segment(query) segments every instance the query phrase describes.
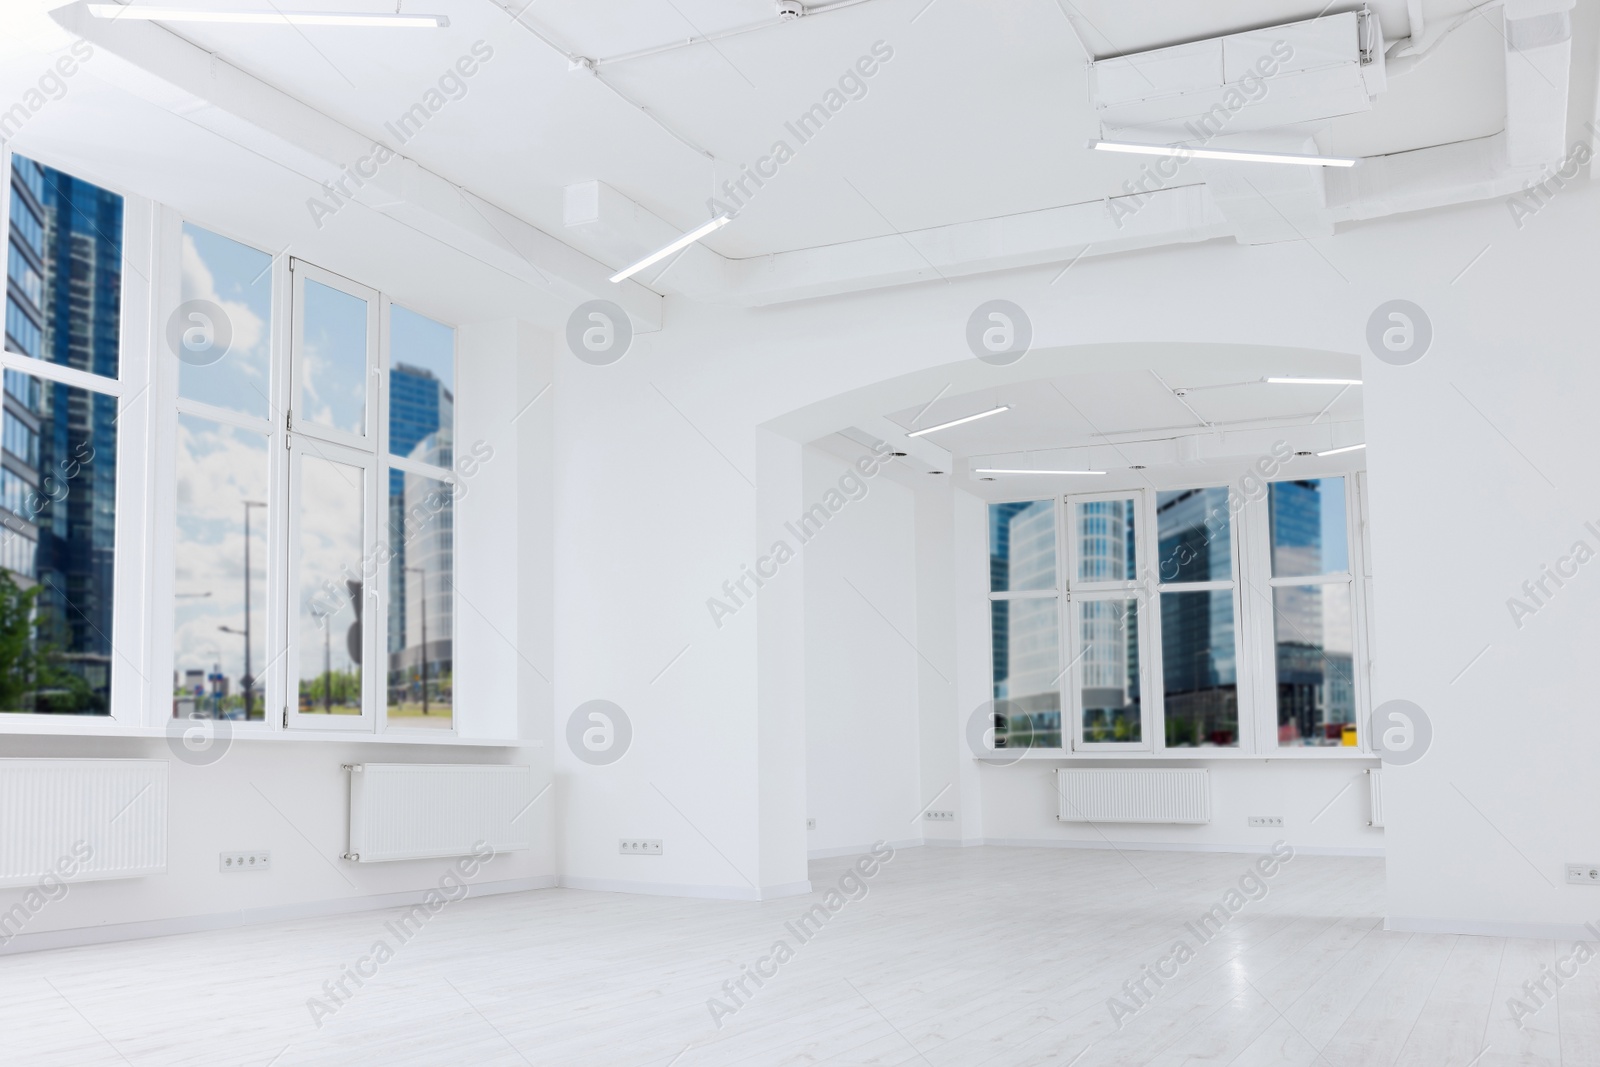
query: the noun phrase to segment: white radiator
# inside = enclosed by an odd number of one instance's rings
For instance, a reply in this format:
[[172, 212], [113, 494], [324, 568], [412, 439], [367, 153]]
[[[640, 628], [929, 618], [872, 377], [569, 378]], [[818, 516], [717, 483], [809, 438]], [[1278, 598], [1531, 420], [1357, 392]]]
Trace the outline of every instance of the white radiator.
[[1210, 821], [1210, 796], [1208, 772], [1204, 769], [1162, 769], [1063, 769], [1056, 771], [1060, 821], [1079, 822], [1205, 823]]
[[1380, 828], [1384, 827], [1381, 781], [1381, 773], [1379, 768], [1370, 768], [1366, 771], [1369, 785], [1370, 811], [1369, 826]]
[[482, 765], [358, 764], [346, 766], [350, 773], [349, 851], [344, 858], [359, 862], [378, 862], [468, 855], [481, 841], [497, 852], [532, 848], [533, 817], [528, 813], [535, 798], [530, 766]]
[[0, 759], [0, 888], [35, 884], [48, 873], [67, 882], [126, 878], [165, 873], [167, 862], [167, 762], [160, 760], [116, 759]]

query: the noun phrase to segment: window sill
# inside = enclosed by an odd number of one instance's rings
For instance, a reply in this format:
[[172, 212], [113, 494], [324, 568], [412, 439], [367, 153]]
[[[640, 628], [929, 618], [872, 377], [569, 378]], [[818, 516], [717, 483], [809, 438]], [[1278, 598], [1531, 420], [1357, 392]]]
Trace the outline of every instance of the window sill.
[[1219, 762], [1249, 760], [1361, 760], [1379, 762], [1380, 756], [1357, 749], [1330, 746], [1325, 748], [1288, 749], [1265, 754], [1261, 753], [1226, 752], [1215, 749], [1179, 749], [1156, 752], [1127, 750], [1108, 752], [1049, 750], [1031, 750], [1017, 757], [1000, 754], [993, 756], [971, 756], [980, 763], [1002, 760], [1034, 761], [1039, 760], [1072, 761], [1212, 761]]
[[[382, 734], [353, 731], [297, 730], [274, 730], [256, 723], [252, 729], [236, 728], [231, 735], [231, 742], [307, 742], [418, 745], [473, 748], [542, 748], [542, 740], [463, 738], [451, 733], [431, 733], [420, 731], [399, 731]], [[0, 737], [12, 736], [162, 738], [169, 736], [166, 728], [119, 725], [113, 722], [81, 722], [43, 721], [34, 717], [18, 715], [14, 717], [0, 717]]]

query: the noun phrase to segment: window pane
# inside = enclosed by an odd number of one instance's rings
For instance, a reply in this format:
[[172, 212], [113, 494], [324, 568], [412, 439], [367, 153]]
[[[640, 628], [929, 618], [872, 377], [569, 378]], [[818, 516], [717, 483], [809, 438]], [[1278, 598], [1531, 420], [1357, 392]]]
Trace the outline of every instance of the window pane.
[[453, 487], [446, 482], [392, 469], [389, 473], [389, 522], [392, 557], [388, 566], [388, 716], [392, 725], [448, 728], [451, 724], [453, 679]]
[[1273, 577], [1297, 577], [1344, 572], [1348, 570], [1348, 557], [1344, 477], [1271, 483], [1269, 499], [1273, 570]]
[[113, 378], [118, 374], [123, 227], [123, 197], [19, 156], [13, 156], [8, 257], [8, 272], [19, 284], [7, 287], [6, 348], [11, 351]]
[[392, 454], [447, 468], [452, 465], [454, 330], [396, 305], [391, 307], [391, 369], [389, 379], [389, 447]]
[[1075, 526], [1078, 548], [1078, 580], [1082, 582], [1130, 581], [1136, 579], [1135, 508], [1133, 499], [1079, 502], [1075, 504]]
[[1078, 601], [1080, 644], [1076, 669], [1082, 700], [1084, 742], [1136, 742], [1142, 739], [1141, 695], [1139, 677], [1137, 600], [1123, 599]]
[[[1002, 701], [1010, 702], [1003, 716], [1009, 721], [996, 726], [995, 745], [1003, 748], [1006, 737], [1023, 731], [1028, 736], [1027, 748], [1061, 748], [1058, 601], [1053, 598], [991, 601], [994, 697], [998, 710]], [[1009, 720], [1018, 714], [1027, 720], [1023, 726]]]
[[990, 505], [991, 592], [1055, 589], [1056, 584], [1056, 545], [1054, 500]]
[[[8, 372], [3, 402], [7, 431], [0, 461], [0, 502], [4, 508], [0, 547], [0, 710], [95, 714], [108, 714], [113, 643], [113, 575], [116, 504], [116, 398]], [[34, 458], [11, 451], [19, 442]]]
[[267, 669], [266, 630], [269, 513], [265, 506], [268, 490], [268, 438], [261, 434], [225, 426], [189, 415], [179, 415], [176, 469], [174, 715], [181, 718], [202, 717], [263, 720], [265, 689], [255, 678]]
[[301, 397], [295, 408], [295, 423], [307, 422], [352, 434], [364, 434], [367, 363], [367, 302], [358, 297], [309, 279], [304, 283], [303, 316], [303, 352], [301, 369]]
[[[1355, 705], [1350, 585], [1343, 583], [1306, 586], [1290, 586], [1274, 588], [1279, 737], [1279, 745], [1329, 745], [1354, 744]], [[1347, 738], [1344, 733], [1347, 725], [1351, 731]]]
[[306, 454], [301, 460], [299, 494], [299, 567], [296, 616], [299, 706], [302, 712], [360, 715], [361, 711], [361, 640], [363, 503], [363, 469]]
[[1166, 747], [1213, 746], [1237, 746], [1239, 735], [1233, 591], [1225, 589], [1193, 592], [1163, 592], [1160, 597]]
[[192, 307], [182, 309], [186, 314], [178, 353], [180, 396], [264, 418], [269, 416], [269, 374], [273, 256], [186, 223], [182, 235], [182, 303], [204, 301], [214, 308]]
[[1158, 581], [1165, 583], [1232, 580], [1231, 536], [1228, 488], [1214, 487], [1157, 493], [1157, 512], [1159, 550]]

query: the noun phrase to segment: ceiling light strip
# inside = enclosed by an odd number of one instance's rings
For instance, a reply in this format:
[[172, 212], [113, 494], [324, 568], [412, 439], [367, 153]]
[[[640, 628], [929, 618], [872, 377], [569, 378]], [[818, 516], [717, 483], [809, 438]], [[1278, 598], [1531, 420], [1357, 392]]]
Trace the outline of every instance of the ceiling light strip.
[[242, 24], [413, 28], [442, 28], [450, 26], [445, 15], [385, 13], [285, 11], [271, 10], [247, 11], [223, 11], [121, 4], [87, 4], [86, 8], [92, 17], [104, 19], [128, 19], [149, 21]]
[[1367, 447], [1365, 443], [1336, 448], [1316, 453], [1317, 457], [1324, 457], [1342, 454], [1364, 449]]
[[1011, 410], [1012, 406], [1008, 404], [999, 406], [985, 411], [907, 433], [908, 438], [920, 437], [941, 430], [968, 423], [995, 415], [1005, 411]]
[[1364, 382], [1359, 379], [1331, 378], [1296, 377], [1267, 377], [1262, 380], [1270, 384], [1338, 385], [1343, 386], [1360, 386]]
[[1359, 165], [1361, 160], [1356, 158], [1214, 148], [1198, 148], [1179, 145], [1161, 145], [1106, 141], [1090, 141], [1087, 147], [1099, 151], [1193, 159], [1200, 159], [1231, 162], [1252, 162], [1345, 168]]
[[1104, 475], [1108, 471], [1100, 470], [1056, 470], [975, 468], [973, 473], [983, 475]]
[[639, 271], [698, 241], [731, 221], [731, 216], [719, 215], [696, 229], [681, 236], [670, 244], [610, 277], [611, 283], [620, 283]]

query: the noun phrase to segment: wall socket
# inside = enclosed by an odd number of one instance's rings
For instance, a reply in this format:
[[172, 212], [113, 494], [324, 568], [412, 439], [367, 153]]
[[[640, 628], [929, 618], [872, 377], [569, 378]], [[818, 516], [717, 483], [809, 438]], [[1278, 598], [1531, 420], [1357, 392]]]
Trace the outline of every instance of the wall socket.
[[224, 872], [247, 870], [263, 870], [270, 869], [270, 851], [253, 851], [251, 852], [224, 852], [219, 854], [219, 869]]
[[806, 818], [806, 830], [811, 831], [816, 829], [816, 818]]
[[929, 810], [924, 813], [925, 819], [931, 821], [953, 821], [956, 814], [952, 811], [941, 811]]
[[1587, 864], [1567, 863], [1566, 868], [1566, 880], [1570, 884], [1600, 885], [1600, 864]]
[[663, 842], [659, 839], [620, 839], [619, 844], [619, 853], [626, 855], [663, 855]]
[[1247, 818], [1249, 827], [1261, 827], [1282, 828], [1284, 825], [1284, 819], [1280, 816], [1251, 816]]

